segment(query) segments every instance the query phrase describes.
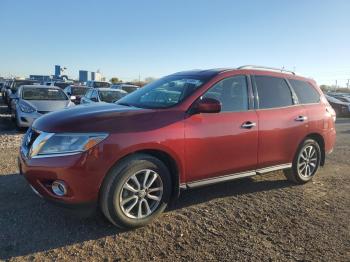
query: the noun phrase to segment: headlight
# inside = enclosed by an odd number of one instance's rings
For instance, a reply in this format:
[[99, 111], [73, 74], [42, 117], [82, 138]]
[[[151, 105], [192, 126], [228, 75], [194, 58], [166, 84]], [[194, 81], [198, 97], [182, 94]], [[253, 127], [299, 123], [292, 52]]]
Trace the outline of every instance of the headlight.
[[28, 104], [21, 101], [22, 102], [18, 103], [19, 106], [21, 111], [26, 113], [30, 113], [35, 112], [35, 109], [31, 106]]
[[30, 157], [51, 156], [58, 156], [64, 154], [74, 154], [86, 151], [96, 145], [108, 136], [104, 133], [81, 133], [77, 134], [73, 133], [66, 133], [58, 134], [48, 133], [42, 132], [39, 136], [35, 141], [30, 151]]

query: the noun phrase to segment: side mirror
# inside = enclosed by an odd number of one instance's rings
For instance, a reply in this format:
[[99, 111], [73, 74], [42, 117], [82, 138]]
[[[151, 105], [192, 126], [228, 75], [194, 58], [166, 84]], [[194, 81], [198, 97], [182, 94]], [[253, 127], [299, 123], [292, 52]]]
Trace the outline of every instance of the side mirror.
[[70, 96], [70, 100], [73, 101], [77, 100], [76, 99], [76, 96]]
[[194, 105], [191, 110], [193, 114], [194, 113], [219, 113], [221, 110], [221, 105], [220, 101], [217, 100], [212, 98], [202, 98], [204, 99], [199, 99]]

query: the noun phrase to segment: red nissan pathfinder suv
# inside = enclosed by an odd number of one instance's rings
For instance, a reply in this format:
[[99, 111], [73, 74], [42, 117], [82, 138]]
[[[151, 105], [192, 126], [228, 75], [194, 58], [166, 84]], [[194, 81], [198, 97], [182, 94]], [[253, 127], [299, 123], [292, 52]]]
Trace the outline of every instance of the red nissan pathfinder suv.
[[114, 104], [101, 104], [89, 106], [80, 106], [45, 115], [35, 121], [24, 137], [20, 150], [19, 169], [35, 192], [47, 200], [66, 205], [98, 204], [104, 214], [113, 224], [123, 227], [136, 227], [144, 225], [162, 213], [171, 199], [179, 194], [180, 189], [192, 188], [265, 173], [277, 170], [283, 170], [287, 178], [297, 183], [305, 183], [311, 180], [318, 170], [325, 162], [325, 155], [332, 151], [335, 141], [335, 113], [314, 80], [298, 76], [291, 72], [262, 67], [245, 66], [235, 69], [194, 70], [176, 73], [162, 78], [126, 96]]

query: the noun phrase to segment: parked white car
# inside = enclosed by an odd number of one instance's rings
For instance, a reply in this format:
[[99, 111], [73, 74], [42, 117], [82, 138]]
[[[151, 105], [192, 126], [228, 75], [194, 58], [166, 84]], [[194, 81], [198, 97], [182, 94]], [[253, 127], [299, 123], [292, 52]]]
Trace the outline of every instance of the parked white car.
[[15, 121], [18, 128], [27, 127], [31, 126], [34, 120], [47, 113], [71, 107], [75, 105], [70, 99], [63, 91], [60, 87], [53, 87], [42, 85], [25, 85], [18, 88], [17, 93], [11, 96], [12, 101], [11, 106], [11, 116]]

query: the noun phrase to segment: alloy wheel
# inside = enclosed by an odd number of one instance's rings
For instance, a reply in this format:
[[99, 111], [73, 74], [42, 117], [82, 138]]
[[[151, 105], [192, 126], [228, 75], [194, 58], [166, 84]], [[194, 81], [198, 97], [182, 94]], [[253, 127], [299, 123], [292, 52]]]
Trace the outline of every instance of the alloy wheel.
[[162, 198], [163, 192], [163, 183], [161, 178], [159, 174], [152, 170], [148, 169], [144, 169], [130, 176], [124, 184], [121, 191], [119, 198], [121, 208], [123, 212], [127, 217], [135, 219], [141, 219], [149, 216], [156, 210], [160, 203]]
[[318, 167], [319, 161], [319, 156], [316, 147], [313, 145], [306, 145], [300, 153], [298, 158], [297, 167], [297, 168], [299, 175], [305, 178], [309, 178], [315, 174]]

